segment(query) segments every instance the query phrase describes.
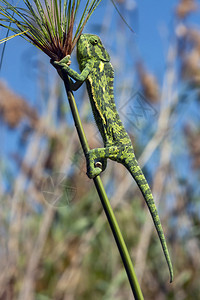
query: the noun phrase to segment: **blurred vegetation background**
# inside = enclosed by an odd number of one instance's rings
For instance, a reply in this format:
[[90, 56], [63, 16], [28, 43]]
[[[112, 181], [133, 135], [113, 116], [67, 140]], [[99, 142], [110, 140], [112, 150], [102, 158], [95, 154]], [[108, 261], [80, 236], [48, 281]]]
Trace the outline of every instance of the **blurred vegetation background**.
[[[27, 59], [27, 69], [33, 67], [37, 77], [37, 94], [35, 102], [31, 103], [21, 95], [11, 90], [8, 83], [1, 77], [0, 88], [1, 153], [0, 160], [0, 257], [0, 300], [25, 299], [47, 300], [118, 299], [132, 299], [132, 293], [116, 246], [92, 182], [87, 178], [84, 158], [76, 133], [62, 83], [44, 55], [38, 51], [33, 65]], [[122, 119], [133, 141], [136, 154], [155, 196], [173, 262], [175, 276], [173, 284], [169, 284], [168, 271], [155, 230], [142, 196], [132, 178], [123, 166], [109, 161], [107, 169], [101, 176], [105, 187], [131, 255], [145, 299], [152, 300], [177, 299], [181, 300], [200, 299], [200, 241], [200, 187], [199, 183], [200, 171], [200, 27], [190, 20], [194, 13], [199, 19], [198, 0], [179, 0], [172, 8], [172, 24], [167, 35], [161, 32], [165, 47], [164, 73], [156, 75], [147, 66], [143, 56], [137, 48], [134, 36], [116, 13], [111, 1], [103, 1], [98, 9], [102, 12], [100, 27], [91, 23], [84, 31], [99, 34], [110, 53], [116, 74], [115, 87], [116, 102]], [[75, 95], [88, 140], [91, 148], [103, 145], [94, 122], [85, 88], [81, 88]], [[136, 2], [131, 6], [129, 1], [116, 1], [123, 16], [130, 25], [134, 25], [140, 12]], [[72, 67], [78, 70], [74, 55], [72, 55]], [[114, 23], [115, 30], [111, 29]]]

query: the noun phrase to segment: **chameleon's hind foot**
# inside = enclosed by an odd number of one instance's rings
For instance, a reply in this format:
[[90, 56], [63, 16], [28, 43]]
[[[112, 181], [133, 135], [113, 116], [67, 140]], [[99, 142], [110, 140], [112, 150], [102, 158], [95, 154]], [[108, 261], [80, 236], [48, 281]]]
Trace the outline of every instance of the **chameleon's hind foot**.
[[94, 163], [89, 163], [87, 166], [87, 173], [86, 173], [89, 178], [92, 179], [99, 175], [102, 171], [102, 166], [101, 162], [92, 162]]
[[92, 157], [92, 152], [89, 151], [86, 155], [87, 165], [87, 176], [91, 179], [95, 178], [97, 176], [103, 171], [105, 170], [106, 166], [107, 163], [105, 159], [94, 159], [94, 157]]
[[91, 169], [92, 168], [89, 168], [87, 169], [87, 173], [86, 173], [89, 178], [92, 179], [99, 175], [102, 171], [103, 170], [99, 167], [95, 167]]

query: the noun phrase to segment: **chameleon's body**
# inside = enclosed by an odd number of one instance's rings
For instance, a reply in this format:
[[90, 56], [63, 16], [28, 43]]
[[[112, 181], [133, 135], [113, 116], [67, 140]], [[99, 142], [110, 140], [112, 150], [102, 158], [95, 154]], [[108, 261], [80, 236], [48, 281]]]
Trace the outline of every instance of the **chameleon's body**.
[[[54, 66], [62, 70], [62, 74], [67, 74], [77, 82], [72, 83], [72, 89], [77, 89], [85, 80], [95, 120], [103, 139], [104, 144], [104, 148], [91, 149], [86, 155], [87, 161], [87, 174], [89, 178], [93, 178], [101, 173], [106, 167], [106, 160], [109, 158], [123, 164], [129, 171], [138, 185], [144, 197], [149, 209], [159, 236], [166, 260], [169, 267], [170, 275], [170, 281], [173, 281], [173, 271], [163, 231], [151, 191], [147, 182], [141, 170], [135, 157], [133, 147], [130, 139], [121, 121], [115, 105], [113, 89], [114, 73], [113, 68], [111, 64], [109, 55], [102, 44], [100, 39], [97, 35], [82, 34], [79, 39], [77, 46], [77, 57], [81, 73], [79, 74], [71, 69], [67, 64], [69, 64], [69, 56], [67, 56], [59, 62], [53, 62]], [[102, 166], [101, 168], [97, 162], [101, 162]]]

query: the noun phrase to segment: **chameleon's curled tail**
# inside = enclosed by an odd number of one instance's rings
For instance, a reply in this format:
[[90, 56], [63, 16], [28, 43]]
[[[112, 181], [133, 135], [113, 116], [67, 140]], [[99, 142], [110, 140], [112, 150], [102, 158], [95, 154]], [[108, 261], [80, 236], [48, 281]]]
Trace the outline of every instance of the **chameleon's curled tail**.
[[166, 242], [162, 227], [155, 203], [149, 186], [137, 161], [133, 152], [131, 151], [128, 156], [123, 162], [124, 166], [126, 167], [133, 177], [134, 178], [142, 193], [146, 202], [150, 212], [157, 231], [161, 244], [169, 269], [170, 275], [170, 282], [174, 281], [173, 280], [173, 269], [171, 261]]

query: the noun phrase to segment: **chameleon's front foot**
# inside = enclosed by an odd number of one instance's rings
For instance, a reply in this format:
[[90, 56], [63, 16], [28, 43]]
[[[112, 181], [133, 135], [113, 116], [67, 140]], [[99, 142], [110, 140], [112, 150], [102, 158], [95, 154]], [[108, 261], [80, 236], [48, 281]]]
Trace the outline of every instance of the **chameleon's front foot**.
[[62, 59], [59, 61], [55, 61], [51, 59], [50, 62], [55, 68], [59, 68], [63, 67], [67, 65], [68, 67], [71, 63], [70, 59], [70, 55], [65, 56], [63, 59]]
[[96, 158], [95, 160], [93, 156], [92, 158], [92, 152], [89, 151], [86, 155], [87, 165], [87, 173], [86, 173], [89, 178], [92, 179], [99, 175], [105, 168], [104, 163], [103, 164], [99, 161], [95, 162]]

